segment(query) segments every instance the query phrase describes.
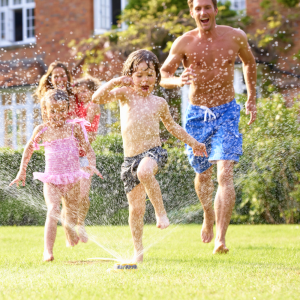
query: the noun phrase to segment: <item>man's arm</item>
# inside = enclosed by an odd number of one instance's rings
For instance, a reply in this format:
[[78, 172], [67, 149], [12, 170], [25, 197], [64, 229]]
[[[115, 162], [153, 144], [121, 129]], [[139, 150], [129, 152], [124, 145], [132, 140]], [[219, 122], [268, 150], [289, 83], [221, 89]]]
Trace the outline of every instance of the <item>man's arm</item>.
[[168, 105], [166, 101], [164, 100], [162, 107], [160, 116], [163, 123], [168, 131], [174, 136], [185, 143], [192, 147], [193, 151], [196, 156], [207, 156], [206, 148], [204, 144], [200, 143], [186, 132], [181, 126], [174, 121], [169, 111]]
[[167, 89], [171, 89], [184, 86], [185, 84], [189, 85], [193, 76], [195, 76], [191, 66], [184, 71], [180, 77], [175, 77], [174, 74], [178, 68], [180, 64], [184, 58], [184, 53], [182, 50], [183, 45], [182, 36], [181, 38], [176, 39], [171, 48], [169, 55], [161, 68], [161, 73], [162, 79], [160, 83], [161, 86]]
[[124, 95], [124, 88], [119, 88], [115, 89], [116, 87], [121, 86], [133, 86], [133, 81], [131, 77], [127, 76], [123, 76], [121, 77], [115, 78], [104, 84], [94, 93], [92, 97], [92, 101], [97, 104], [104, 104], [118, 100], [121, 100]]
[[246, 114], [250, 114], [250, 120], [248, 124], [249, 125], [255, 121], [257, 112], [256, 105], [256, 88], [257, 72], [255, 59], [251, 51], [251, 49], [248, 43], [246, 34], [241, 30], [240, 39], [240, 49], [238, 54], [241, 59], [243, 63], [243, 71], [247, 88], [248, 99], [246, 103]]

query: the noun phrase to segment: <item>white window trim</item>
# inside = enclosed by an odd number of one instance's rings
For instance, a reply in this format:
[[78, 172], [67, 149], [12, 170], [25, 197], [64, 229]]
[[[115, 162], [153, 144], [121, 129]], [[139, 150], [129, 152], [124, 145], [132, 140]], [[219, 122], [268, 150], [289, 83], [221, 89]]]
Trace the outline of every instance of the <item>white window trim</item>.
[[[246, 9], [246, 0], [229, 0], [231, 3], [231, 9], [238, 11], [241, 11]], [[235, 6], [235, 3], [238, 3], [239, 4], [237, 9]], [[243, 7], [240, 6], [241, 2], [245, 3], [244, 4]]]
[[[27, 38], [27, 9], [35, 9], [35, 2], [31, 3], [27, 3], [26, 0], [22, 0], [20, 4], [13, 4], [13, 0], [9, 0], [9, 2], [8, 6], [0, 7], [0, 13], [3, 12], [5, 13], [5, 38], [6, 39], [2, 40], [0, 35], [0, 47], [5, 47], [10, 46], [28, 44], [37, 42], [36, 41], [36, 37]], [[22, 9], [23, 19], [23, 40], [21, 41], [13, 41], [14, 37], [14, 28], [13, 11], [17, 9]]]
[[[109, 21], [110, 25], [105, 28], [101, 28], [101, 22], [99, 18], [100, 6], [100, 0], [95, 0], [93, 1], [94, 5], [94, 34], [97, 35], [102, 34], [106, 32], [111, 29], [112, 19], [112, 13], [111, 4], [112, 6], [111, 0], [106, 0], [109, 5], [109, 16], [110, 20]], [[121, 0], [121, 11], [124, 10], [127, 4], [127, 0]], [[126, 24], [122, 24], [120, 31], [126, 29]]]

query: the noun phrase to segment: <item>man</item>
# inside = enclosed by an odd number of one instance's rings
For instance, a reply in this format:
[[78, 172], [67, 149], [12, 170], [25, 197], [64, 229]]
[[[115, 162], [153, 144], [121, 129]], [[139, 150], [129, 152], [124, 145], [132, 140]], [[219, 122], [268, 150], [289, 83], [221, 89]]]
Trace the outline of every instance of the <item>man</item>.
[[[175, 41], [167, 58], [161, 69], [162, 78], [161, 85], [166, 88], [182, 87], [184, 85], [190, 85], [190, 92], [189, 97], [190, 103], [186, 116], [186, 131], [200, 142], [205, 143], [209, 157], [195, 157], [187, 145], [188, 158], [196, 173], [195, 188], [204, 210], [204, 219], [201, 233], [202, 241], [208, 244], [213, 238], [213, 225], [216, 220], [216, 234], [215, 245], [213, 253], [225, 253], [229, 251], [225, 243], [225, 237], [235, 202], [235, 193], [233, 181], [233, 163], [239, 161], [239, 157], [242, 153], [242, 137], [238, 130], [238, 126], [240, 114], [240, 106], [236, 104], [233, 84], [234, 74], [234, 64], [237, 54], [243, 62], [243, 69], [248, 92], [248, 99], [246, 103], [246, 113], [250, 115], [249, 125], [254, 122], [256, 115], [256, 63], [248, 44], [246, 35], [242, 30], [229, 27], [216, 25], [215, 19], [218, 12], [217, 5], [217, 0], [188, 0], [191, 16], [196, 20], [197, 28], [186, 33]], [[217, 164], [218, 187], [213, 210], [212, 203], [213, 183], [211, 178], [212, 174], [212, 162]], [[173, 76], [182, 61], [185, 70], [179, 78]]]

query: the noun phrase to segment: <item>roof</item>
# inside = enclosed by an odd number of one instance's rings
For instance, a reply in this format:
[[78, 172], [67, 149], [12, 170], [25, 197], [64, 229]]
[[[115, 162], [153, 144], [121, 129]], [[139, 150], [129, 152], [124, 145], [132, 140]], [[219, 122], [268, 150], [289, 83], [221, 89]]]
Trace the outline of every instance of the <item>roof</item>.
[[19, 59], [8, 61], [0, 61], [0, 88], [19, 87], [23, 86], [34, 85], [38, 83], [41, 77], [45, 72], [45, 64], [41, 59], [37, 58], [35, 59]]

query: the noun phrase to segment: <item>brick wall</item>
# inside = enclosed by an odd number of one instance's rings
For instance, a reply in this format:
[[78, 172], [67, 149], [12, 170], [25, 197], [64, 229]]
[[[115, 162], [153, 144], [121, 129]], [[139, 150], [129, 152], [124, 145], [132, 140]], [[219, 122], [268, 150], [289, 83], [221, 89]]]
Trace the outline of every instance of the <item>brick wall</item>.
[[36, 45], [31, 45], [11, 47], [0, 50], [1, 58], [1, 62], [18, 58], [21, 59], [38, 57], [39, 60], [41, 57], [47, 66], [56, 59], [66, 62], [72, 62], [73, 60], [70, 54], [70, 50], [67, 46], [68, 42], [73, 39], [78, 40], [91, 36], [94, 27], [93, 14], [93, 0], [35, 0], [36, 6], [35, 12], [36, 20], [36, 34], [37, 36]]

